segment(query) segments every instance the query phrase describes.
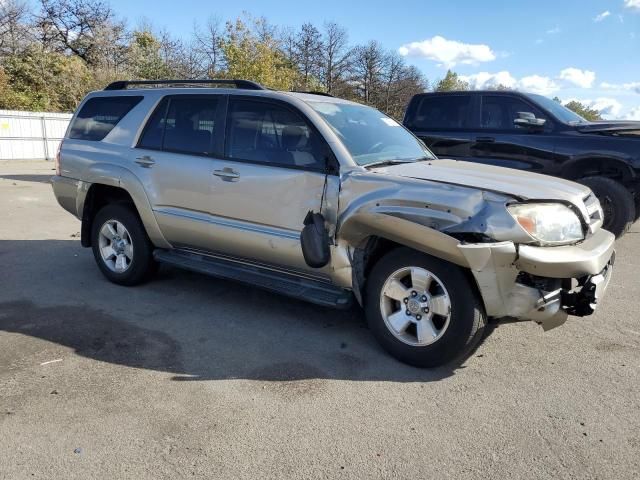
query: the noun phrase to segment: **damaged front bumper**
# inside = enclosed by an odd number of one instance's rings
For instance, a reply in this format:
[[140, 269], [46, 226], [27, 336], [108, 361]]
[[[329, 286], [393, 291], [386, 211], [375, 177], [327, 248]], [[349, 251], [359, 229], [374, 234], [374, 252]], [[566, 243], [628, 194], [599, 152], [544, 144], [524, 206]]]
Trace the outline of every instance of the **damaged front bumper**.
[[565, 322], [568, 315], [585, 316], [593, 313], [611, 278], [615, 256], [614, 247], [615, 236], [606, 230], [600, 230], [580, 244], [554, 247], [518, 246], [511, 242], [468, 244], [459, 245], [477, 282], [488, 316], [505, 321], [532, 320], [542, 325], [545, 330], [558, 326]]

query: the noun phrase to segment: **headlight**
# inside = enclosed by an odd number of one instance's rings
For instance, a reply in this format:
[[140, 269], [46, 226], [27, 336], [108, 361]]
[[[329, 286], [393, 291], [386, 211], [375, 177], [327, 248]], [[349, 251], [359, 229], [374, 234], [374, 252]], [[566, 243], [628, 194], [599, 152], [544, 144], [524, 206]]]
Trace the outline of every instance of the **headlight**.
[[567, 244], [582, 240], [584, 236], [581, 222], [577, 215], [568, 206], [558, 203], [532, 203], [528, 204], [514, 204], [507, 207], [510, 213], [522, 228], [533, 238], [544, 244]]

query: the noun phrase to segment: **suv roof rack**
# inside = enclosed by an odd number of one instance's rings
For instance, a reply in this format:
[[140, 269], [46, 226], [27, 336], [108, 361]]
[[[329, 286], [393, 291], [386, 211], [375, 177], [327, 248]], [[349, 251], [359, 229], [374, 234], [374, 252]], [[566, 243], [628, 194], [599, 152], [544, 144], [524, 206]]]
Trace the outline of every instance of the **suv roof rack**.
[[152, 87], [168, 86], [172, 87], [191, 86], [222, 85], [233, 85], [236, 89], [259, 90], [265, 90], [265, 87], [253, 81], [237, 79], [216, 79], [196, 80], [189, 79], [185, 80], [126, 80], [113, 82], [106, 86], [103, 90], [124, 90], [131, 86], [142, 85]]
[[334, 98], [334, 96], [328, 93], [320, 91], [307, 91], [297, 90], [293, 90], [292, 93], [297, 93], [310, 94], [322, 96], [330, 97]]

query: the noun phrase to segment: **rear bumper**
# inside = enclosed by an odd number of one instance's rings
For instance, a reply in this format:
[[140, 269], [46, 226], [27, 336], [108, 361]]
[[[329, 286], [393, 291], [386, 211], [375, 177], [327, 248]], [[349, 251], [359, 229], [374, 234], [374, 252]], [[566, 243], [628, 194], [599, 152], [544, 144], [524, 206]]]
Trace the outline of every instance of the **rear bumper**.
[[605, 230], [599, 230], [592, 237], [578, 245], [551, 247], [516, 246], [511, 241], [491, 244], [471, 244], [459, 246], [466, 258], [477, 283], [488, 316], [503, 320], [533, 320], [548, 329], [561, 325], [569, 315], [583, 316], [592, 314], [604, 294], [612, 275], [614, 258], [614, 236]]
[[51, 182], [55, 197], [61, 206], [70, 213], [79, 218], [78, 205], [78, 198], [81, 182], [72, 178], [59, 176], [52, 176]]

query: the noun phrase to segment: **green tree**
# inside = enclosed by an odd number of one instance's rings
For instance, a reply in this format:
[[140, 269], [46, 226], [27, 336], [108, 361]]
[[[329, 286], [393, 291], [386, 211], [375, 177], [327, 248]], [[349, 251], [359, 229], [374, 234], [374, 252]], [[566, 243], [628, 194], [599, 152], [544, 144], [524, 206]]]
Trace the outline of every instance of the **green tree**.
[[283, 90], [291, 90], [299, 77], [298, 71], [291, 63], [287, 61], [279, 49], [277, 40], [270, 34], [261, 29], [259, 36], [252, 28], [261, 28], [261, 22], [249, 19], [254, 25], [248, 25], [242, 19], [238, 19], [234, 22], [228, 22], [226, 26], [226, 33], [221, 43], [225, 66], [224, 71], [219, 71], [217, 76], [222, 77], [239, 78], [253, 80], [271, 88]]
[[161, 55], [161, 43], [148, 28], [145, 27], [141, 30], [133, 32], [132, 41], [129, 50], [129, 63], [131, 66], [131, 73], [134, 78], [153, 80], [157, 80], [170, 77], [170, 70]]
[[600, 113], [596, 110], [585, 105], [580, 102], [574, 100], [567, 103], [565, 106], [579, 115], [585, 119], [589, 121], [595, 121], [602, 120]]
[[80, 101], [86, 93], [95, 87], [94, 79], [85, 62], [78, 58], [54, 52], [47, 52], [37, 46], [32, 45], [23, 52], [12, 56], [3, 63], [4, 76], [8, 79], [9, 88], [0, 88], [0, 108], [54, 111], [70, 111], [75, 109]]
[[470, 86], [469, 83], [464, 81], [459, 78], [458, 74], [450, 70], [448, 70], [444, 78], [436, 82], [434, 89], [436, 91], [463, 91], [470, 90]]

